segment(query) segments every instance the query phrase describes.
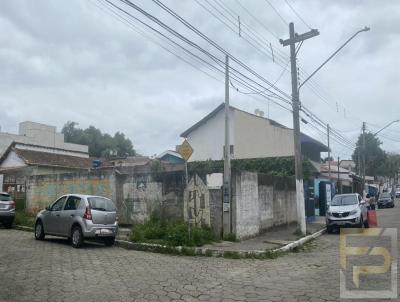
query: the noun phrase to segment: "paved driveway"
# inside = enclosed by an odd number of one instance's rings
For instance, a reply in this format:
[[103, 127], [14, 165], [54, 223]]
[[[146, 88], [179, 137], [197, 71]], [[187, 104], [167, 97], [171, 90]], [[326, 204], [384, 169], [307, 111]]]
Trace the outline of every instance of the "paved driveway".
[[[339, 301], [339, 282], [338, 235], [325, 235], [313, 242], [310, 250], [286, 255], [274, 260], [233, 260], [217, 258], [187, 257], [180, 257], [125, 250], [117, 247], [108, 248], [93, 244], [87, 244], [81, 249], [73, 249], [62, 239], [49, 239], [43, 242], [35, 241], [31, 233], [14, 230], [0, 229], [0, 301], [170, 301], [174, 300], [195, 301], [314, 301]], [[379, 219], [381, 226], [400, 228], [400, 204], [396, 208], [379, 210]]]

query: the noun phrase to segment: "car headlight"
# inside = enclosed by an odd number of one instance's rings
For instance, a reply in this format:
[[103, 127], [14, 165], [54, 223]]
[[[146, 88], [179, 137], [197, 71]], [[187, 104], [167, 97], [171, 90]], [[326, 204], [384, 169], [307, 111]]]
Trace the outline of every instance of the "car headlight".
[[332, 212], [328, 210], [326, 213], [329, 217], [330, 216], [332, 215]]
[[358, 209], [355, 209], [351, 211], [349, 215], [354, 215], [358, 213], [359, 212]]

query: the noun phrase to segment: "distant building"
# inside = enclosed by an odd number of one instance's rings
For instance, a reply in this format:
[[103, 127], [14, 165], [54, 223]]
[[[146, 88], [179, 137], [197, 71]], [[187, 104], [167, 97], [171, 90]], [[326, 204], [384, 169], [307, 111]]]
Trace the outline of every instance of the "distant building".
[[[231, 106], [229, 111], [230, 117], [229, 131], [230, 133], [230, 152], [233, 159], [245, 159], [275, 157], [283, 157], [294, 156], [294, 147], [293, 130], [265, 117], [249, 113]], [[194, 151], [189, 161], [219, 160], [223, 159], [224, 147], [224, 104], [222, 104], [198, 122], [182, 133], [181, 137], [186, 138], [194, 150]], [[316, 140], [302, 133], [301, 134], [301, 146], [303, 156], [315, 162], [320, 162], [320, 152], [328, 152], [328, 147]]]
[[0, 173], [8, 174], [13, 173], [23, 174], [28, 176], [33, 175], [58, 174], [61, 173], [74, 172], [78, 170], [82, 170], [86, 171], [92, 167], [92, 160], [86, 157], [78, 156], [72, 156], [70, 151], [56, 148], [48, 148], [40, 146], [16, 143], [12, 143], [3, 154], [0, 158]]
[[180, 164], [184, 163], [184, 159], [182, 157], [178, 152], [170, 150], [166, 150], [168, 151], [165, 151], [159, 155], [158, 154], [157, 159], [161, 160], [161, 161], [170, 163], [175, 164]]
[[56, 132], [56, 127], [28, 121], [19, 123], [19, 129], [18, 134], [13, 134], [2, 132], [0, 132], [0, 156], [4, 155], [3, 154], [12, 143], [21, 143], [21, 144], [38, 146], [46, 148], [52, 148], [55, 150], [63, 150], [63, 154], [68, 155], [89, 158], [88, 150], [88, 146], [84, 145], [68, 143], [64, 142], [64, 134]]

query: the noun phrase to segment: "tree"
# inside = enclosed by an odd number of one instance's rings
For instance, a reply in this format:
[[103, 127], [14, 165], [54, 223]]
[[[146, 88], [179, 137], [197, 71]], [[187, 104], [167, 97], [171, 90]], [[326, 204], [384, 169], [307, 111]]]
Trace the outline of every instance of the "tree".
[[362, 166], [363, 157], [365, 154], [365, 171], [366, 175], [374, 176], [378, 175], [384, 162], [386, 158], [386, 153], [379, 146], [383, 143], [373, 134], [369, 132], [365, 134], [365, 151], [363, 145], [363, 134], [360, 135], [356, 144], [356, 147], [352, 156], [353, 161], [356, 163], [356, 170], [361, 172]]
[[397, 179], [398, 175], [400, 171], [400, 154], [388, 153], [386, 156], [385, 160], [380, 167], [379, 166], [378, 172], [380, 176], [386, 176], [392, 178]]
[[69, 120], [63, 127], [62, 130], [66, 142], [88, 145], [89, 147], [89, 155], [93, 157], [104, 157], [109, 158], [115, 156], [131, 156], [136, 155], [133, 145], [130, 139], [125, 137], [124, 133], [118, 132], [112, 136], [106, 133], [102, 133], [98, 128], [91, 126], [85, 129], [77, 128], [78, 123]]

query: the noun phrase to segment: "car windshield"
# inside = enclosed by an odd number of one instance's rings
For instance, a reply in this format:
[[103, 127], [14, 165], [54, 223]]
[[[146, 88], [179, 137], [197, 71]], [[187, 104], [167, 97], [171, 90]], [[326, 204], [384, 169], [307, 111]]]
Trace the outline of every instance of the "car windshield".
[[88, 201], [91, 209], [96, 210], [103, 211], [112, 212], [116, 210], [114, 203], [109, 199], [101, 197], [88, 197]]
[[380, 197], [381, 198], [391, 198], [391, 195], [388, 193], [382, 193]]
[[8, 194], [0, 194], [0, 201], [9, 201], [11, 200], [11, 196]]
[[330, 205], [333, 206], [338, 206], [351, 205], [358, 204], [358, 200], [356, 195], [335, 195]]

